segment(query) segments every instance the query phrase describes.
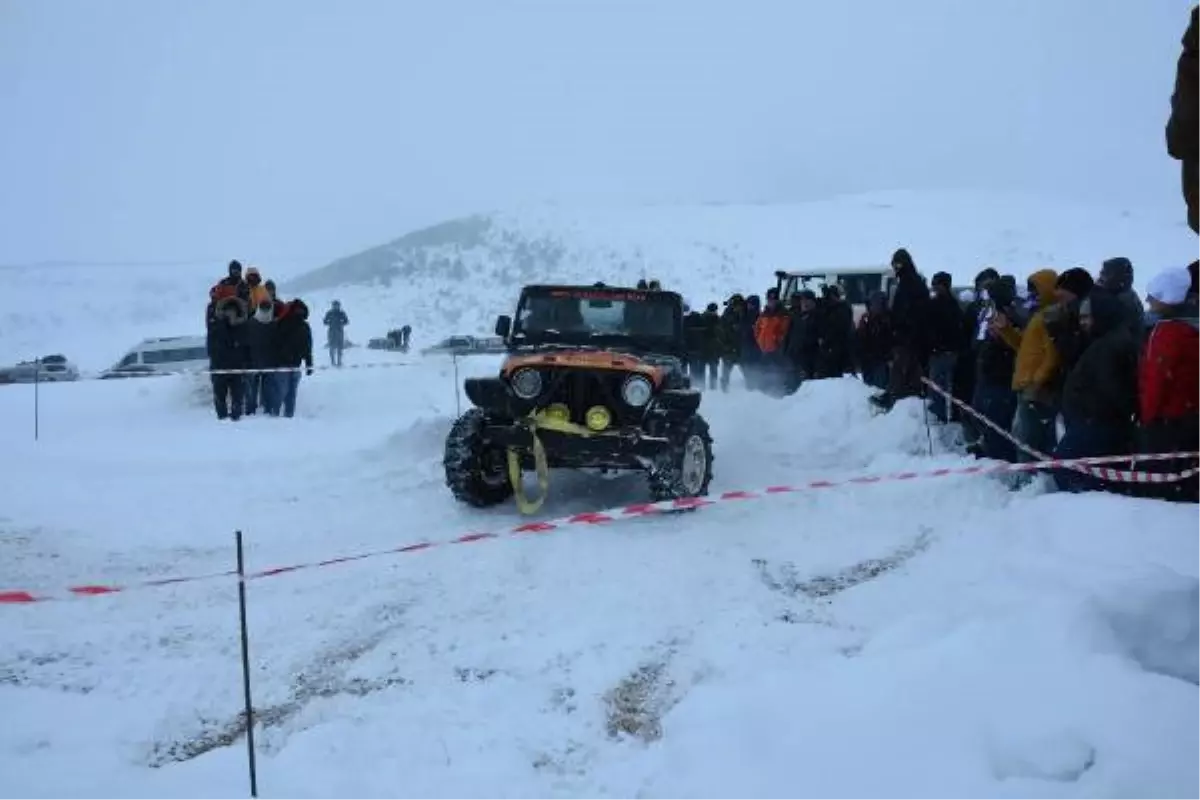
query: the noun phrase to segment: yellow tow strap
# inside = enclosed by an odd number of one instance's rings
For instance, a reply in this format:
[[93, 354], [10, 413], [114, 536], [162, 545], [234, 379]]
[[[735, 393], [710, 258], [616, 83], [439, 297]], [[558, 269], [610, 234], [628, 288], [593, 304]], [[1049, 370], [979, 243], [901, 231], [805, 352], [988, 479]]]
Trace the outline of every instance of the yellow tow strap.
[[539, 510], [548, 496], [549, 482], [549, 472], [545, 449], [536, 432], [540, 429], [584, 437], [592, 437], [600, 434], [584, 426], [572, 422], [541, 414], [533, 414], [526, 420], [532, 439], [532, 451], [538, 486], [539, 496], [532, 501], [526, 496], [523, 483], [520, 456], [517, 450], [510, 446], [507, 450], [508, 477], [514, 490], [514, 498], [521, 514], [532, 514]]

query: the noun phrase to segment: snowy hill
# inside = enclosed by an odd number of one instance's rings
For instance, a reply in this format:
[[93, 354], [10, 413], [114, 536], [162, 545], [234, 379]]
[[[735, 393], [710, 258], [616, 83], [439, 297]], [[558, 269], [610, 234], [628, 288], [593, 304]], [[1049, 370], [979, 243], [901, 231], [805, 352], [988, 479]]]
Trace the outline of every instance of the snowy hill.
[[[1186, 263], [1194, 258], [1195, 240], [1172, 212], [1082, 205], [1039, 196], [973, 192], [887, 192], [795, 205], [604, 208], [531, 208], [462, 218], [410, 233], [392, 242], [299, 275], [296, 264], [259, 263], [266, 276], [276, 279], [284, 296], [303, 295], [317, 316], [334, 297], [343, 301], [351, 316], [350, 338], [363, 342], [405, 322], [414, 326], [414, 344], [422, 347], [450, 333], [489, 333], [496, 315], [511, 311], [520, 284], [537, 281], [631, 282], [643, 276], [656, 277], [697, 303], [719, 299], [736, 290], [762, 291], [773, 282], [774, 269], [791, 267], [884, 264], [898, 245], [908, 246], [927, 275], [944, 269], [966, 284], [984, 264], [1023, 275], [1041, 267], [1097, 266], [1103, 258], [1120, 253], [1133, 259], [1143, 282], [1160, 266]], [[225, 263], [184, 267], [94, 267], [0, 268], [0, 364], [61, 351], [91, 371], [106, 368], [144, 337], [202, 333], [202, 312], [208, 287], [224, 274]]]
[[408, 321], [422, 341], [452, 332], [487, 333], [496, 315], [510, 310], [520, 285], [540, 281], [631, 283], [642, 277], [657, 277], [695, 303], [721, 299], [734, 291], [764, 291], [778, 268], [886, 264], [896, 246], [908, 246], [926, 276], [943, 269], [966, 285], [985, 264], [1023, 276], [1039, 268], [1085, 266], [1095, 270], [1104, 258], [1120, 254], [1132, 258], [1143, 281], [1161, 266], [1186, 263], [1194, 257], [1195, 239], [1172, 214], [1079, 204], [1024, 194], [965, 192], [884, 192], [797, 205], [606, 208], [536, 208], [464, 218], [408, 234], [392, 242], [340, 260], [289, 281], [286, 290], [316, 298], [321, 308], [336, 296], [358, 318], [369, 322], [377, 333]]

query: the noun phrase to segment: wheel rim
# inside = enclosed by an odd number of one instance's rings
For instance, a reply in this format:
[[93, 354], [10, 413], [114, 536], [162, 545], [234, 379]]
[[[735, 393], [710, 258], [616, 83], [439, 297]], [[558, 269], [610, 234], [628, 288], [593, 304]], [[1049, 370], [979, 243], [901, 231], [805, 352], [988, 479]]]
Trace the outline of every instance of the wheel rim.
[[680, 475], [680, 480], [682, 487], [688, 495], [695, 496], [701, 491], [707, 471], [707, 456], [703, 440], [699, 435], [693, 434], [686, 440], [682, 457]]

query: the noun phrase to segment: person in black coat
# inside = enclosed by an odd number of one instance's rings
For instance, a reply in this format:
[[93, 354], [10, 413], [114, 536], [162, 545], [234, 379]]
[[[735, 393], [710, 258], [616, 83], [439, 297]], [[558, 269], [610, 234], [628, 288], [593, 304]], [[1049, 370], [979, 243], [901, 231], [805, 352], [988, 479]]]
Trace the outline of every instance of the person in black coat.
[[[1016, 352], [1002, 338], [1000, 331], [1008, 326], [1019, 327], [1016, 297], [1007, 281], [996, 279], [987, 284], [988, 304], [981, 316], [985, 326], [984, 338], [979, 342], [976, 351], [974, 395], [970, 404], [983, 416], [1004, 431], [1010, 431], [1017, 409], [1017, 396], [1012, 389]], [[979, 424], [980, 439], [969, 447], [970, 452], [989, 458], [1013, 462], [1017, 459], [1015, 447], [1008, 439], [987, 425]]]
[[[1125, 454], [1131, 450], [1134, 417], [1137, 411], [1139, 343], [1124, 323], [1124, 310], [1119, 299], [1108, 291], [1091, 291], [1080, 305], [1079, 317], [1084, 336], [1083, 349], [1067, 376], [1062, 390], [1061, 409], [1065, 432], [1055, 451], [1055, 458], [1064, 459]], [[1073, 470], [1060, 470], [1055, 473], [1056, 482], [1062, 490], [1077, 491], [1101, 488], [1101, 484], [1095, 479]]]
[[[998, 270], [988, 267], [979, 272], [974, 279], [974, 296], [964, 310], [962, 347], [956, 360], [954, 397], [970, 404], [974, 396], [976, 363], [978, 347], [987, 336], [987, 323], [983, 316], [991, 306], [987, 288], [988, 284], [1000, 277]], [[978, 443], [981, 433], [970, 415], [961, 412], [958, 417], [968, 444]]]
[[1174, 90], [1170, 99], [1171, 110], [1165, 130], [1168, 155], [1181, 162], [1181, 182], [1186, 208], [1188, 225], [1195, 232], [1200, 233], [1200, 218], [1198, 192], [1200, 185], [1200, 140], [1198, 136], [1199, 104], [1200, 62], [1198, 62], [1198, 7], [1193, 7], [1188, 24], [1181, 42], [1182, 50], [1177, 60]]
[[821, 319], [815, 294], [808, 290], [802, 290], [791, 295], [789, 308], [790, 320], [782, 347], [783, 352], [792, 369], [787, 388], [789, 392], [795, 390], [803, 381], [818, 378], [817, 372], [820, 349]]
[[[207, 326], [206, 345], [211, 371], [218, 372], [228, 370], [242, 370], [247, 367], [249, 359], [245, 330], [246, 313], [242, 301], [234, 295], [215, 304], [212, 315]], [[215, 410], [219, 420], [230, 419], [236, 421], [242, 417], [244, 393], [242, 374], [222, 374], [210, 374], [213, 392]]]
[[245, 335], [248, 354], [248, 369], [264, 371], [248, 373], [244, 376], [245, 402], [245, 415], [255, 415], [260, 404], [267, 415], [278, 416], [280, 405], [276, 391], [277, 381], [270, 369], [275, 366], [274, 345], [274, 329], [275, 311], [273, 302], [264, 298], [245, 323]]
[[[952, 394], [955, 367], [964, 336], [964, 315], [958, 301], [952, 294], [952, 278], [947, 272], [937, 272], [931, 282], [933, 293], [929, 308], [928, 338], [929, 352], [929, 370], [930, 380]], [[942, 394], [934, 391], [930, 403], [931, 411], [938, 420], [944, 423], [950, 420], [950, 405]]]
[[696, 389], [716, 389], [718, 384], [718, 371], [720, 356], [720, 327], [721, 321], [716, 303], [709, 303], [703, 313], [690, 313], [684, 321], [687, 327], [690, 373]]
[[1056, 294], [1058, 302], [1043, 313], [1047, 331], [1060, 357], [1061, 371], [1065, 377], [1079, 357], [1087, 341], [1079, 321], [1079, 311], [1083, 302], [1095, 288], [1091, 275], [1083, 268], [1073, 268], [1062, 272], [1056, 283]]
[[819, 353], [817, 361], [817, 378], [841, 377], [853, 368], [851, 353], [854, 330], [853, 309], [842, 299], [839, 287], [834, 284], [823, 287], [823, 297], [819, 307]]
[[761, 366], [762, 354], [755, 338], [755, 325], [761, 312], [761, 300], [759, 296], [753, 294], [746, 297], [746, 309], [742, 320], [739, 337], [740, 341], [739, 358], [744, 380], [748, 390], [756, 390], [760, 384]]
[[894, 341], [888, 388], [883, 394], [871, 398], [874, 404], [886, 410], [890, 409], [896, 400], [920, 395], [922, 391], [922, 371], [927, 349], [927, 327], [929, 298], [929, 289], [919, 273], [909, 252], [902, 248], [894, 252], [891, 263], [896, 279], [889, 305]]
[[890, 319], [887, 308], [887, 295], [881, 291], [876, 291], [869, 297], [866, 311], [859, 321], [855, 335], [855, 352], [858, 369], [863, 380], [868, 386], [883, 391], [887, 388], [889, 361], [893, 346], [893, 342]]
[[300, 299], [295, 299], [285, 305], [285, 312], [274, 322], [274, 354], [275, 367], [287, 370], [276, 373], [276, 396], [281, 403], [284, 417], [293, 417], [301, 375], [300, 371], [301, 363], [305, 365], [307, 375], [311, 376], [313, 371], [312, 334], [308, 321], [309, 309]]

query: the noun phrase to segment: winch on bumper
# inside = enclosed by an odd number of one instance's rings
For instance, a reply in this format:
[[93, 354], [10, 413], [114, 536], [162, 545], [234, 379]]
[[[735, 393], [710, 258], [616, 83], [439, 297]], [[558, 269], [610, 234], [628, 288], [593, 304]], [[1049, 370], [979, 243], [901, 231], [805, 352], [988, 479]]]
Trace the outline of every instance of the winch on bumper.
[[484, 428], [483, 436], [490, 443], [518, 453], [523, 468], [535, 469], [535, 444], [539, 442], [549, 466], [574, 468], [601, 467], [624, 469], [642, 469], [646, 463], [670, 444], [666, 436], [651, 435], [641, 428], [630, 426], [595, 430], [585, 425], [579, 425], [544, 414], [519, 419], [511, 424], [493, 424]]

